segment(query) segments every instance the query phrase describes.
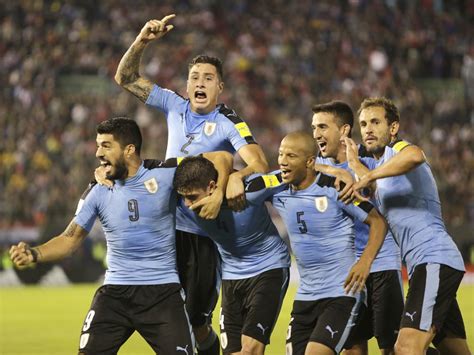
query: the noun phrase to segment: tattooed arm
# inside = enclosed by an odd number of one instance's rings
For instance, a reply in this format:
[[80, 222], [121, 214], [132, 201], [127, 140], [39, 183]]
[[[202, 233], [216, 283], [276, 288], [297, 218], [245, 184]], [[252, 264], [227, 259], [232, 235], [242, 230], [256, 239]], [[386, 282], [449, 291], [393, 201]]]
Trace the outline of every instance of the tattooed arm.
[[9, 251], [11, 260], [12, 260], [16, 267], [22, 268], [37, 262], [49, 262], [63, 259], [73, 253], [79, 246], [87, 235], [87, 231], [73, 221], [71, 221], [67, 228], [59, 235], [45, 243], [33, 248], [23, 242], [21, 242], [17, 245], [12, 246]]
[[153, 83], [147, 79], [140, 76], [139, 70], [141, 58], [148, 43], [161, 37], [173, 29], [173, 25], [167, 24], [168, 21], [176, 16], [173, 14], [166, 16], [160, 20], [151, 20], [147, 22], [135, 40], [122, 58], [119, 64], [115, 75], [115, 79], [118, 84], [144, 102], [146, 101], [153, 87]]

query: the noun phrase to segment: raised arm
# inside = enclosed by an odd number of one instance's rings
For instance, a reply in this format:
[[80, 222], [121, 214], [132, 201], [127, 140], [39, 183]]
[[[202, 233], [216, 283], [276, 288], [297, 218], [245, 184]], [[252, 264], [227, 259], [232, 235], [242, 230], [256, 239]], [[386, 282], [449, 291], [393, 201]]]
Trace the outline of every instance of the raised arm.
[[67, 228], [58, 236], [39, 246], [32, 248], [27, 244], [21, 241], [18, 245], [14, 245], [9, 249], [10, 257], [16, 267], [22, 268], [37, 262], [48, 262], [60, 260], [72, 254], [79, 246], [87, 235], [87, 231], [73, 221], [71, 221]]
[[245, 209], [245, 193], [243, 180], [248, 176], [254, 173], [265, 173], [270, 169], [266, 158], [261, 146], [254, 144], [249, 144], [240, 148], [238, 152], [242, 159], [247, 165], [247, 166], [242, 169], [231, 174], [227, 185], [226, 196], [229, 204], [234, 210], [239, 211]]
[[353, 292], [359, 292], [362, 290], [369, 275], [371, 266], [384, 241], [387, 231], [387, 224], [383, 216], [374, 208], [372, 208], [364, 222], [370, 226], [369, 231], [368, 242], [363, 253], [357, 263], [352, 267], [344, 285], [345, 287], [346, 293]]
[[118, 84], [144, 102], [146, 101], [153, 87], [153, 83], [147, 79], [142, 77], [139, 72], [140, 62], [144, 51], [148, 43], [152, 41], [160, 38], [173, 29], [174, 26], [167, 23], [170, 20], [176, 16], [172, 13], [160, 20], [151, 20], [147, 22], [122, 58], [118, 66], [115, 76], [115, 80]]

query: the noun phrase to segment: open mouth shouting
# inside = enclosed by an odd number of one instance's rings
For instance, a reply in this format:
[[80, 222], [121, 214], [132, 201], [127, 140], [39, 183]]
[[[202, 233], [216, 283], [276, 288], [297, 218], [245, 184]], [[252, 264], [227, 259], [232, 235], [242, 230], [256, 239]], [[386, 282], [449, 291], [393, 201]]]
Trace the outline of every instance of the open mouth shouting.
[[195, 102], [198, 103], [206, 103], [207, 98], [207, 94], [204, 91], [198, 90], [194, 93]]
[[317, 143], [320, 151], [322, 154], [326, 153], [327, 143], [328, 142], [322, 141], [318, 141]]

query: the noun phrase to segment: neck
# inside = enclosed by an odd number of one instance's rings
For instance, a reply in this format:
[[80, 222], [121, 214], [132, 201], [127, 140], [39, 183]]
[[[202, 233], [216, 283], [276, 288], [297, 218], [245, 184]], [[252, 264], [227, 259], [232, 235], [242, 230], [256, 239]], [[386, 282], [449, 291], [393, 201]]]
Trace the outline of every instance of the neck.
[[133, 157], [128, 160], [127, 165], [128, 170], [128, 174], [127, 178], [130, 178], [136, 175], [140, 166], [142, 162], [141, 158], [138, 156], [134, 155]]
[[336, 157], [334, 157], [336, 163], [342, 163], [347, 161], [347, 158], [345, 148], [344, 146], [340, 145], [340, 146], [337, 153]]
[[309, 187], [315, 181], [316, 175], [316, 173], [312, 168], [309, 172], [308, 170], [306, 177], [300, 182], [296, 184], [291, 184], [291, 188], [294, 190], [303, 190]]

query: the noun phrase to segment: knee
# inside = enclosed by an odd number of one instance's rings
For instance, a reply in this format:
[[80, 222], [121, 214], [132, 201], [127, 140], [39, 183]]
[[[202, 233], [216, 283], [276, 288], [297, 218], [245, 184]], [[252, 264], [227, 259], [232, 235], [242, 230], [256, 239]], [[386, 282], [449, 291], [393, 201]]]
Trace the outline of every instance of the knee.
[[256, 340], [251, 338], [246, 338], [248, 339], [243, 339], [242, 344], [241, 354], [244, 355], [262, 355], [264, 352], [265, 345], [262, 343]]
[[414, 355], [423, 354], [425, 350], [421, 347], [419, 348], [416, 343], [405, 337], [399, 337], [396, 342], [394, 347], [395, 353], [397, 355]]

